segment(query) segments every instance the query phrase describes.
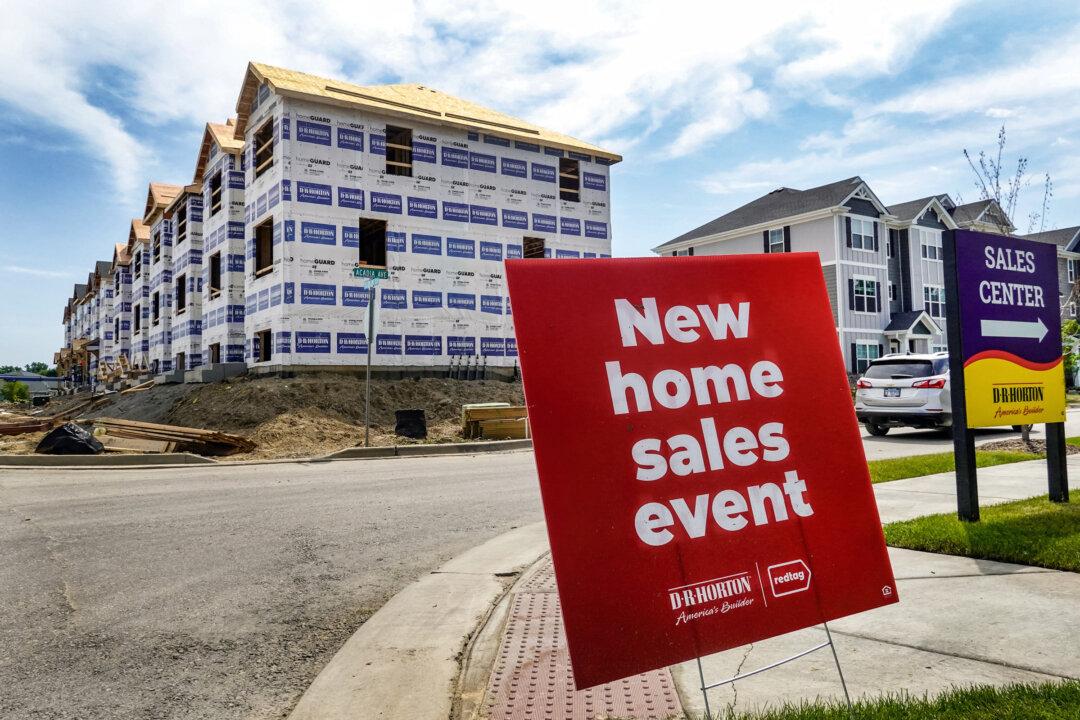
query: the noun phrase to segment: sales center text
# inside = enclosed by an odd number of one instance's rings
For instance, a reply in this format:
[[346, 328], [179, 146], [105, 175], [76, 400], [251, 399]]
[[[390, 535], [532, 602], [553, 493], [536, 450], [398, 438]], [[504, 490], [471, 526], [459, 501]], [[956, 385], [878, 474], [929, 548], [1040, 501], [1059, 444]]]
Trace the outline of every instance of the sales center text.
[[[783, 483], [768, 482], [747, 486], [745, 493], [734, 489], [643, 504], [635, 513], [635, 527], [638, 537], [649, 546], [664, 546], [681, 533], [692, 539], [705, 537], [711, 522], [726, 532], [739, 532], [752, 523], [756, 526], [788, 520], [791, 514], [806, 518], [815, 512], [805, 496], [808, 487], [795, 470], [785, 470]], [[611, 400], [615, 415], [649, 412], [659, 408], [680, 409], [692, 402], [701, 407], [760, 398], [771, 399], [783, 395], [783, 371], [770, 360], [759, 360], [746, 369], [734, 363], [690, 368], [688, 373], [673, 369], [660, 370], [650, 381], [638, 373], [624, 370], [618, 360], [605, 363]], [[769, 421], [754, 429], [741, 426], [719, 429], [713, 417], [702, 417], [694, 431], [665, 438], [641, 438], [631, 448], [638, 481], [655, 482], [671, 476], [681, 477], [722, 470], [728, 465], [747, 468], [759, 462], [780, 463], [788, 458], [790, 450], [782, 422]], [[717, 341], [748, 337], [751, 304], [686, 307], [679, 304], [666, 309], [662, 315], [654, 298], [644, 298], [636, 305], [623, 298], [614, 302], [623, 347], [635, 347], [641, 342], [660, 346], [669, 340], [680, 343], [694, 343], [709, 337]]]

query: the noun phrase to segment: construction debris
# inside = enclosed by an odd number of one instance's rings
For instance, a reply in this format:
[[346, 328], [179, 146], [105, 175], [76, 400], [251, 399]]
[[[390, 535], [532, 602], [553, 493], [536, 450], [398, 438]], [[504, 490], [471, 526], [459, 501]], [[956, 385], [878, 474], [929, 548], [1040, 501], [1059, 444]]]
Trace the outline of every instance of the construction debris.
[[119, 394], [123, 395], [143, 391], [152, 388], [155, 384], [155, 380], [150, 380], [138, 385], [120, 391]]
[[254, 442], [240, 436], [210, 430], [109, 418], [99, 418], [94, 420], [95, 428], [102, 430], [107, 441], [102, 441], [117, 447], [115, 439], [124, 438], [155, 441], [166, 443], [165, 449], [144, 450], [148, 452], [192, 452], [209, 456], [225, 456], [237, 453], [253, 451], [256, 446]]
[[465, 439], [521, 439], [529, 437], [527, 408], [523, 406], [513, 406], [502, 404], [463, 405], [462, 412], [462, 432]]
[[16, 435], [49, 430], [82, 413], [104, 405], [112, 401], [108, 398], [99, 395], [90, 397], [86, 400], [55, 414], [46, 416], [32, 415], [15, 415], [0, 421], [0, 435]]

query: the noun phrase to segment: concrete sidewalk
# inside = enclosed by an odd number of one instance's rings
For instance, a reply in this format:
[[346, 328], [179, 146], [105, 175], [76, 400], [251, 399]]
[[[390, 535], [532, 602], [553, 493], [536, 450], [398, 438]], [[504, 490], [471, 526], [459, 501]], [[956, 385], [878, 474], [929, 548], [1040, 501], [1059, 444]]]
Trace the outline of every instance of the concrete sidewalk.
[[[901, 691], [935, 694], [954, 686], [1080, 679], [1080, 636], [1073, 631], [1080, 623], [1080, 575], [1023, 566], [889, 548], [901, 603], [835, 621], [830, 627], [852, 698]], [[691, 662], [580, 692], [573, 692], [549, 557], [545, 557], [519, 581], [491, 616], [472, 647], [461, 688], [459, 717], [465, 720], [503, 720], [535, 718], [570, 720], [612, 717], [654, 720], [675, 716], [702, 717], [704, 707], [696, 662]], [[728, 707], [741, 712], [782, 703], [843, 698], [832, 655], [826, 648], [782, 667], [709, 692], [712, 713]], [[875, 491], [883, 523], [936, 513], [955, 512], [955, 475], [945, 473], [875, 485]], [[705, 682], [710, 683], [761, 667], [825, 641], [824, 629], [819, 626], [704, 658]], [[1034, 461], [979, 469], [983, 506], [1047, 493], [1046, 462]], [[1069, 459], [1072, 488], [1080, 487], [1080, 456]]]

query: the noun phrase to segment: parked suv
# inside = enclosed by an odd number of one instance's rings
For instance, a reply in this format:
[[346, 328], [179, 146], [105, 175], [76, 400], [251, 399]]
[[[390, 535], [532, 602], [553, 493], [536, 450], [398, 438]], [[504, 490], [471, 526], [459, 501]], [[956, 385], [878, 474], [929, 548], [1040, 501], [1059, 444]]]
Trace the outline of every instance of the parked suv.
[[928, 354], [887, 355], [872, 361], [856, 385], [855, 402], [856, 416], [872, 436], [885, 436], [891, 427], [943, 428], [950, 427], [952, 422], [947, 352]]

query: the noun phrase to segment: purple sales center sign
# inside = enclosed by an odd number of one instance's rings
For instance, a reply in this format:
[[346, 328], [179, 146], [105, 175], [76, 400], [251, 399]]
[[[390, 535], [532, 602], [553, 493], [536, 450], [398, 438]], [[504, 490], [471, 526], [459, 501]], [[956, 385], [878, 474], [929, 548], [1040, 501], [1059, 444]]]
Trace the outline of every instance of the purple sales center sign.
[[1007, 236], [959, 230], [955, 232], [956, 286], [968, 427], [1049, 423], [1062, 423], [1065, 419], [1065, 394], [1060, 321], [1057, 246]]

